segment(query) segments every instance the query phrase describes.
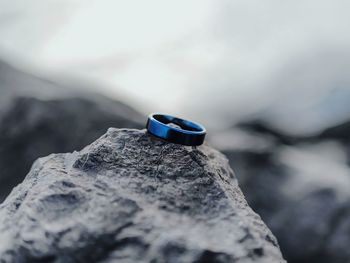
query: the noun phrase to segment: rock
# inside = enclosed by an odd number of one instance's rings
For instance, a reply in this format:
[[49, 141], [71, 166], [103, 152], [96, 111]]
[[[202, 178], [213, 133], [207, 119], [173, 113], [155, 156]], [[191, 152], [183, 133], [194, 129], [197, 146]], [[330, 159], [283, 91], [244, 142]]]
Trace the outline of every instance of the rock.
[[129, 107], [119, 102], [116, 102], [100, 96], [98, 100], [80, 98], [76, 98], [52, 100], [41, 100], [33, 98], [18, 98], [13, 100], [9, 107], [0, 119], [0, 203], [7, 196], [14, 186], [21, 182], [28, 172], [33, 161], [40, 157], [53, 153], [66, 152], [82, 148], [86, 145], [91, 143], [99, 137], [111, 126], [117, 127], [138, 128], [143, 127], [143, 119], [141, 115]]
[[206, 145], [197, 148], [167, 143], [150, 136], [143, 130], [118, 129], [110, 128], [108, 132], [96, 141], [79, 152], [63, 154], [54, 154], [36, 161], [31, 170], [22, 183], [14, 189], [0, 207], [0, 257], [2, 263], [17, 262], [116, 262], [120, 263], [145, 262], [194, 262], [199, 263], [214, 262], [285, 262], [282, 258], [276, 240], [258, 216], [248, 206], [238, 186], [237, 181], [224, 156]]
[[349, 247], [350, 241], [350, 207], [349, 202], [346, 202], [342, 208], [338, 210], [338, 212], [334, 218], [332, 222], [333, 229], [332, 233], [328, 238], [328, 242], [326, 243], [325, 250], [327, 253], [327, 258], [332, 259], [332, 262], [339, 263], [345, 262], [349, 261], [350, 255]]
[[341, 123], [333, 127], [330, 127], [321, 132], [320, 137], [323, 138], [329, 139], [330, 138], [335, 138], [338, 140], [345, 141], [343, 142], [350, 143], [350, 120], [347, 121], [342, 123]]
[[286, 135], [283, 131], [271, 126], [265, 121], [258, 119], [254, 119], [244, 122], [239, 123], [233, 128], [239, 128], [250, 133], [257, 133], [260, 135], [267, 136], [271, 136], [276, 140], [281, 143], [289, 145], [290, 144], [294, 144], [303, 139], [301, 136], [300, 138], [287, 134]]
[[83, 147], [101, 136], [109, 127], [140, 128], [144, 126], [144, 116], [123, 103], [92, 92], [96, 88], [89, 83], [77, 80], [53, 79], [49, 79], [24, 72], [1, 60], [0, 61], [0, 204], [15, 185], [22, 181], [28, 172], [33, 161], [40, 157], [53, 153], [72, 151]]
[[335, 139], [339, 141], [344, 145], [346, 146], [348, 162], [348, 165], [350, 165], [350, 120], [349, 120], [333, 127], [330, 127], [324, 130], [319, 136], [320, 139]]
[[350, 245], [349, 238], [342, 240], [348, 242], [332, 242], [333, 238], [337, 239], [340, 234], [344, 236], [348, 235], [350, 229], [341, 233], [336, 233], [335, 229], [338, 228], [338, 221], [349, 221], [349, 215], [344, 214], [345, 204], [339, 200], [336, 193], [331, 189], [323, 189], [311, 193], [297, 202], [293, 202], [287, 206], [284, 207], [276, 213], [270, 219], [269, 225], [274, 229], [274, 232], [279, 234], [279, 241], [283, 249], [284, 254], [288, 256], [288, 262], [329, 262], [336, 263], [349, 262], [349, 254], [347, 249], [330, 249], [331, 244], [336, 244], [337, 248]]
[[225, 132], [224, 136], [220, 134], [215, 135], [220, 138], [235, 138], [234, 143], [226, 143], [226, 149], [219, 139], [212, 140], [218, 144], [229, 159], [231, 165], [234, 169], [241, 188], [246, 197], [249, 204], [261, 217], [279, 241], [282, 253], [289, 263], [333, 263], [350, 262], [350, 254], [346, 248], [350, 246], [349, 232], [350, 208], [350, 169], [347, 163], [347, 150], [344, 138], [346, 134], [343, 129], [343, 136], [339, 136], [333, 131], [346, 127], [346, 125], [335, 127], [313, 137], [292, 138], [275, 130], [271, 127], [264, 127], [265, 124], [253, 122], [251, 125], [247, 124], [241, 125], [234, 129]]
[[257, 213], [264, 218], [269, 219], [271, 215], [275, 213], [287, 204], [288, 199], [284, 194], [282, 190], [285, 183], [289, 176], [286, 171], [286, 167], [278, 161], [277, 151], [281, 141], [280, 136], [276, 138], [272, 135], [277, 133], [268, 134], [267, 131], [271, 128], [266, 128], [260, 133], [256, 126], [256, 121], [250, 125], [246, 123], [238, 126], [238, 127], [222, 133], [216, 134], [211, 138], [211, 143], [217, 147], [228, 157], [231, 167], [233, 167], [241, 188], [246, 197], [248, 202]]
[[248, 151], [224, 151], [225, 155], [229, 158], [231, 167], [234, 167], [240, 186], [247, 199], [248, 202], [259, 215], [264, 219], [269, 220], [278, 211], [289, 204], [289, 198], [284, 194], [282, 190], [288, 176], [288, 175], [284, 166], [276, 161], [273, 153]]

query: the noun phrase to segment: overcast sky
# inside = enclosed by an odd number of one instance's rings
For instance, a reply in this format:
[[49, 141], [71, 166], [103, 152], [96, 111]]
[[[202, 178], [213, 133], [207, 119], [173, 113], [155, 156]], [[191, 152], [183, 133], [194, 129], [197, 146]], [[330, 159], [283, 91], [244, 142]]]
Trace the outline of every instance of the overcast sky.
[[153, 0], [144, 1], [98, 0], [85, 1], [79, 0], [6, 0], [0, 0], [0, 56], [44, 73], [67, 74], [102, 83], [104, 93], [116, 96], [122, 94], [151, 111], [161, 111], [188, 116], [199, 119], [206, 124], [223, 126], [251, 114], [265, 115], [278, 126], [293, 132], [314, 132], [331, 121], [336, 122], [350, 116], [350, 18], [350, 1], [340, 0], [305, 0], [301, 1], [257, 0], [179, 0], [175, 1]]

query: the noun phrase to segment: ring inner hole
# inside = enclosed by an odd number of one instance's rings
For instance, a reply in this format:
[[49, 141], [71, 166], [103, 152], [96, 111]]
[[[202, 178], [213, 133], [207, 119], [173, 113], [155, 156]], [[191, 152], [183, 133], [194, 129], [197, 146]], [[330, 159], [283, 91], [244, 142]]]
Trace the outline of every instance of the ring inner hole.
[[168, 125], [169, 124], [174, 124], [184, 130], [191, 131], [201, 131], [201, 129], [187, 125], [184, 120], [177, 118], [169, 118], [165, 116], [161, 115], [154, 115], [153, 117], [157, 120], [163, 123]]

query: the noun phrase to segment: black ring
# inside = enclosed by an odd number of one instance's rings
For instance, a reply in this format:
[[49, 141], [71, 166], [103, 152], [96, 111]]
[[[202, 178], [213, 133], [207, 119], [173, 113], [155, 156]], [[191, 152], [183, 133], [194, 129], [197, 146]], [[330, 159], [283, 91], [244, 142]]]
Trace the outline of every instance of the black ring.
[[[146, 128], [149, 133], [155, 136], [163, 139], [169, 142], [179, 144], [191, 146], [198, 146], [203, 144], [205, 137], [206, 133], [206, 129], [201, 125], [197, 123], [179, 118], [168, 115], [155, 113], [149, 115], [147, 122]], [[169, 125], [174, 124], [176, 125]], [[173, 126], [180, 126], [176, 127]]]

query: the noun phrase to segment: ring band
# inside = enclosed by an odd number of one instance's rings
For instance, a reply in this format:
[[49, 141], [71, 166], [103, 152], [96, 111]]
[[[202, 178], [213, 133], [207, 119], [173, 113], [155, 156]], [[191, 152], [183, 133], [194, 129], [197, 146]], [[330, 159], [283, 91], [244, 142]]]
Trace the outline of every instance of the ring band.
[[[167, 115], [155, 113], [149, 115], [146, 127], [148, 132], [153, 135], [160, 138], [172, 143], [180, 144], [190, 146], [198, 146], [203, 144], [205, 137], [206, 133], [206, 129], [201, 125], [197, 123], [179, 118]], [[174, 126], [180, 126], [178, 127]]]

